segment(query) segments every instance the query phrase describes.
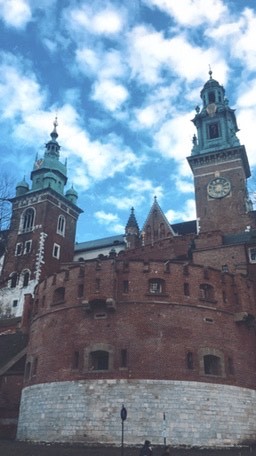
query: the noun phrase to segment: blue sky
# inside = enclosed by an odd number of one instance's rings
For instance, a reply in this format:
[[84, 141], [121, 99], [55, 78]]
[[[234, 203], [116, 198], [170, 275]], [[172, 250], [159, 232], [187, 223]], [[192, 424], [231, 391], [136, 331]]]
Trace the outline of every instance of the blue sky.
[[155, 196], [170, 222], [174, 223], [195, 218], [193, 179], [185, 158], [191, 154], [192, 138], [195, 130], [191, 121], [195, 113], [195, 105], [200, 104], [200, 90], [208, 78], [209, 64], [213, 71], [213, 77], [225, 87], [230, 106], [236, 108], [240, 142], [245, 144], [252, 169], [256, 164], [255, 143], [256, 109], [256, 0], [103, 0], [68, 0], [0, 0], [0, 141], [2, 170], [12, 174], [14, 183], [25, 176], [28, 182], [36, 153], [42, 156], [57, 113], [61, 161], [68, 160], [69, 178], [68, 187], [73, 184], [79, 195], [79, 205], [84, 211], [78, 224], [77, 242], [123, 233], [132, 205], [141, 228]]

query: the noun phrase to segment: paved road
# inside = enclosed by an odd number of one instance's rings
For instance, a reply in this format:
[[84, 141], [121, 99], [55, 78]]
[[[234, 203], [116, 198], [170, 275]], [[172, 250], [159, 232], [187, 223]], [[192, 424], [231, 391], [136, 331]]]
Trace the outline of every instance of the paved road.
[[[19, 442], [0, 440], [0, 456], [122, 456], [121, 452], [121, 448], [92, 447], [88, 447], [76, 445], [66, 445], [46, 444], [42, 445]], [[242, 448], [219, 450], [192, 449], [188, 450], [182, 449], [171, 449], [171, 456], [256, 456], [256, 446], [249, 448]], [[124, 447], [123, 456], [139, 456], [139, 448], [130, 448]], [[153, 456], [161, 456], [162, 448], [154, 448]]]

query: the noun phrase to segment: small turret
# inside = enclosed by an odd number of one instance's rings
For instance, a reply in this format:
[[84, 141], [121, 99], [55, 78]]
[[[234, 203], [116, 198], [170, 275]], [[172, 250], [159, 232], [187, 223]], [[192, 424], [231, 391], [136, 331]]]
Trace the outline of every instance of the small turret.
[[29, 190], [29, 185], [26, 181], [24, 176], [23, 180], [18, 183], [17, 182], [16, 189], [16, 196], [20, 196], [28, 192]]
[[134, 248], [138, 246], [139, 242], [139, 234], [140, 232], [139, 227], [134, 213], [134, 209], [132, 206], [130, 215], [127, 223], [125, 229], [125, 233], [127, 245], [127, 248]]
[[77, 203], [78, 195], [74, 188], [73, 189], [73, 184], [72, 187], [67, 191], [65, 195], [67, 199], [73, 203], [74, 204], [76, 204]]

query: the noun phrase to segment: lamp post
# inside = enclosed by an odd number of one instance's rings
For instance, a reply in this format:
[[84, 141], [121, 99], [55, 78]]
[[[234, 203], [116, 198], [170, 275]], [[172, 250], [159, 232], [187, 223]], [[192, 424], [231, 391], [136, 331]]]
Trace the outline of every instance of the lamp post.
[[121, 456], [123, 456], [124, 452], [124, 421], [126, 420], [127, 416], [127, 411], [123, 404], [120, 412], [122, 428], [121, 437]]
[[164, 411], [163, 416], [163, 432], [164, 446], [166, 446], [166, 416]]

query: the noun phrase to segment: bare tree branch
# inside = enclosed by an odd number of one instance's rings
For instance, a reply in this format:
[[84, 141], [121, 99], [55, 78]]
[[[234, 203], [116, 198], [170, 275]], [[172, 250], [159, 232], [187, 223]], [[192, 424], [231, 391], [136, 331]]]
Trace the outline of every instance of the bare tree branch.
[[11, 205], [9, 200], [14, 196], [14, 189], [13, 182], [15, 181], [12, 176], [6, 173], [2, 173], [4, 174], [0, 174], [0, 231], [5, 230], [9, 228], [11, 213]]

